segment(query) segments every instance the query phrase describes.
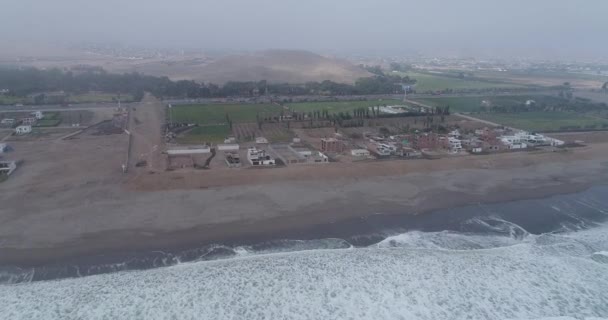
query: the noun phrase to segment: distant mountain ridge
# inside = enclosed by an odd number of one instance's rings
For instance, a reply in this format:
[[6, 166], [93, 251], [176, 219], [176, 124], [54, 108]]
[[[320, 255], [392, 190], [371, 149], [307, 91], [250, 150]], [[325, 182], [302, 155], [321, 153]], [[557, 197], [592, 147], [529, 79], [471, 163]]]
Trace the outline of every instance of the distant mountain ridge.
[[311, 81], [318, 81], [329, 80], [342, 83], [354, 83], [358, 78], [371, 76], [372, 74], [361, 68], [345, 60], [325, 57], [311, 52], [300, 50], [267, 50], [254, 53], [224, 56], [198, 70], [200, 75], [199, 80], [216, 83], [224, 83], [228, 81], [253, 81], [266, 80], [273, 83], [303, 83]]

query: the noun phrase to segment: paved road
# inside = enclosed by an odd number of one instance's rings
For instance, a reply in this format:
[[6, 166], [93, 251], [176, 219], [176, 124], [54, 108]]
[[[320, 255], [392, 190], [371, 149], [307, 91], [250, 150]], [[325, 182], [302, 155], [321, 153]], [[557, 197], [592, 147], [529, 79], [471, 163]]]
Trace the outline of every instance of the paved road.
[[459, 113], [454, 113], [454, 115], [470, 120], [471, 120], [487, 124], [493, 126], [503, 126], [503, 125], [493, 122], [485, 120], [470, 116]]
[[[75, 104], [70, 106], [52, 105], [26, 105], [22, 106], [6, 105], [0, 105], [0, 112], [30, 112], [38, 110], [45, 111], [64, 111], [87, 110], [92, 110], [102, 108], [114, 108], [118, 106], [114, 103], [97, 103], [95, 104]], [[135, 105], [135, 103], [123, 103], [122, 106], [126, 107], [131, 105]]]
[[[503, 126], [503, 125], [493, 122], [482, 119], [481, 119], [460, 113], [453, 113], [453, 115], [461, 117], [466, 119], [483, 123], [487, 124], [491, 126]], [[426, 104], [414, 101], [407, 100], [408, 103], [411, 103], [420, 106], [429, 108], [433, 108], [433, 106], [427, 105]], [[509, 129], [519, 130], [518, 129], [510, 127], [504, 127], [506, 128], [511, 128]]]

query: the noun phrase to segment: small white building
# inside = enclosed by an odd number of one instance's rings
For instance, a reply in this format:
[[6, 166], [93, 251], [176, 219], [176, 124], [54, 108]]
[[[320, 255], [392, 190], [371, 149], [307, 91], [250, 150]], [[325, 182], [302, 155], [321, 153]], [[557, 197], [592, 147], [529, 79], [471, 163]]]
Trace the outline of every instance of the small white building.
[[370, 155], [370, 154], [369, 150], [363, 149], [352, 149], [351, 151], [351, 155], [357, 157], [369, 157]]
[[256, 137], [255, 142], [256, 140], [256, 144], [267, 144], [269, 143], [267, 139], [263, 137]]
[[300, 156], [306, 158], [310, 157], [313, 154], [311, 150], [307, 148], [300, 147], [299, 147], [292, 148], [294, 152], [295, 152]]
[[5, 143], [0, 143], [0, 153], [4, 153], [8, 151], [8, 145]]
[[36, 118], [36, 119], [40, 120], [44, 118], [44, 115], [42, 111], [35, 111], [30, 114]]
[[13, 118], [5, 118], [0, 121], [0, 124], [4, 126], [11, 126], [15, 123], [15, 119]]
[[306, 157], [308, 158], [310, 162], [317, 163], [325, 163], [329, 162], [329, 160], [328, 156], [327, 156], [321, 152], [314, 152], [310, 157]]
[[218, 143], [217, 148], [219, 151], [238, 151], [240, 147], [239, 146], [238, 144], [219, 144]]
[[449, 146], [452, 151], [457, 151], [455, 152], [462, 150], [462, 145], [461, 140], [455, 138], [451, 136], [447, 138], [449, 139], [448, 140]]
[[204, 154], [206, 154], [212, 152], [208, 146], [193, 146], [191, 147], [186, 147], [188, 148], [181, 147], [171, 148], [167, 150], [167, 154], [171, 156], [180, 155]]
[[272, 166], [276, 165], [275, 159], [273, 159], [270, 155], [269, 156], [265, 150], [258, 149], [254, 147], [248, 149], [247, 154], [247, 158], [251, 165], [254, 166]]
[[30, 125], [20, 125], [15, 128], [15, 133], [18, 135], [22, 135], [30, 133], [32, 130], [32, 126]]

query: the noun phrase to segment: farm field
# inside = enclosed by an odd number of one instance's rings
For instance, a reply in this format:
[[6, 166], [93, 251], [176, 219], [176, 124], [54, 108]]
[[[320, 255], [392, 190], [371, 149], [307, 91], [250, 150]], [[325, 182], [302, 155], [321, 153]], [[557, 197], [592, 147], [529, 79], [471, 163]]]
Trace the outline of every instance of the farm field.
[[[118, 95], [111, 93], [95, 92], [86, 93], [71, 95], [68, 98], [68, 102], [75, 103], [95, 103], [110, 102], [114, 102], [118, 100]], [[129, 94], [121, 94], [120, 97], [121, 102], [130, 102], [134, 101], [134, 97]]]
[[452, 77], [447, 77], [439, 75], [434, 75], [425, 73], [409, 72], [393, 72], [392, 74], [403, 76], [410, 76], [408, 77], [418, 80], [414, 88], [417, 92], [434, 91], [439, 90], [452, 89], [456, 90], [463, 89], [479, 89], [502, 88], [520, 88], [525, 86], [523, 85], [511, 83], [494, 82], [474, 80], [460, 79]]
[[340, 101], [318, 102], [308, 102], [290, 103], [284, 104], [292, 110], [298, 112], [318, 111], [327, 110], [330, 114], [335, 113], [351, 111], [355, 109], [387, 104], [388, 105], [403, 105], [404, 103], [399, 100], [392, 100], [380, 100], [358, 101]]
[[275, 114], [280, 112], [281, 107], [273, 104], [197, 104], [195, 105], [181, 105], [173, 106], [169, 112], [171, 113], [172, 121], [176, 122], [191, 123], [195, 123], [200, 125], [211, 124], [224, 124], [227, 122], [226, 115], [228, 114], [230, 118], [233, 122], [256, 122], [256, 117], [258, 113], [261, 117], [266, 113], [270, 113]]
[[[258, 114], [262, 117], [270, 115], [278, 115], [282, 109], [279, 105], [269, 104], [200, 104], [196, 105], [177, 105], [170, 109], [173, 122], [196, 123], [200, 125], [211, 124], [225, 124], [227, 120], [226, 116], [227, 114], [234, 123], [256, 122], [256, 117]], [[289, 103], [286, 106], [297, 112], [306, 112], [328, 110], [330, 114], [335, 113], [351, 111], [358, 108], [364, 108], [372, 106], [387, 104], [387, 105], [402, 104], [404, 103], [398, 100], [376, 100], [372, 101], [345, 101], [311, 102]]]
[[587, 115], [569, 112], [521, 112], [519, 113], [479, 113], [474, 116], [478, 118], [494, 122], [507, 126], [530, 131], [556, 131], [572, 129], [595, 129], [608, 128], [608, 119], [603, 119]]
[[222, 143], [227, 136], [231, 134], [231, 131], [228, 125], [208, 125], [204, 126], [195, 127], [191, 130], [182, 135], [177, 137], [176, 140], [178, 143], [189, 144], [220, 143]]
[[549, 103], [553, 101], [557, 102], [559, 98], [548, 96], [535, 96], [516, 95], [512, 96], [497, 96], [475, 97], [442, 97], [432, 98], [414, 99], [413, 101], [432, 106], [450, 106], [450, 111], [455, 112], [469, 113], [470, 112], [480, 112], [481, 103], [485, 100], [490, 102], [492, 106], [505, 105], [511, 105], [524, 103], [528, 100], [534, 100], [538, 103], [545, 102]]

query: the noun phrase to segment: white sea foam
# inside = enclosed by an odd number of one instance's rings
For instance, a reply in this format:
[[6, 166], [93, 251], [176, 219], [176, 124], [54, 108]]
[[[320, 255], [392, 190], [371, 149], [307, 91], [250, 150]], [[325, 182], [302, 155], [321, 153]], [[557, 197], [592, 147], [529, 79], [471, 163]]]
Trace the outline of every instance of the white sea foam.
[[5, 319], [553, 319], [586, 319], [608, 317], [608, 264], [597, 261], [592, 257], [603, 256], [608, 249], [608, 228], [602, 227], [563, 235], [528, 236], [524, 238], [464, 235], [446, 232], [429, 233], [413, 232], [393, 237], [371, 247], [358, 249], [307, 250], [287, 253], [249, 254], [232, 259], [183, 263], [175, 266], [144, 271], [121, 272], [81, 278], [0, 286], [0, 318]]

